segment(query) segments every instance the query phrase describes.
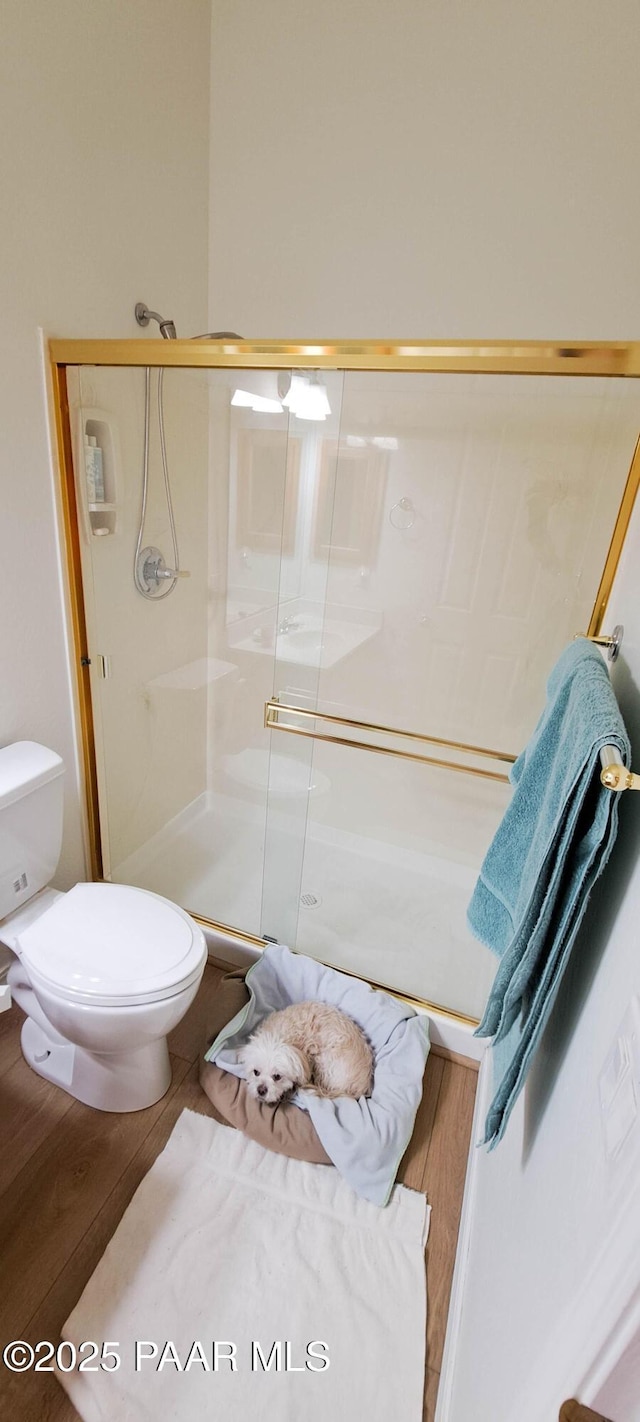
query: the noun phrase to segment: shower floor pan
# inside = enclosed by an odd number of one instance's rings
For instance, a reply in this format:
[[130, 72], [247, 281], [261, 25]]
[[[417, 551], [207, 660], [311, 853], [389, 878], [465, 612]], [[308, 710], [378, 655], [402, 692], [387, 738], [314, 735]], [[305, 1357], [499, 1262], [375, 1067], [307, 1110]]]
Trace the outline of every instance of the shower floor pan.
[[[468, 1016], [480, 1018], [497, 964], [489, 951], [474, 939], [466, 925], [466, 909], [477, 874], [476, 868], [311, 823], [307, 829], [301, 881], [283, 883], [282, 894], [296, 894], [297, 932], [293, 947], [328, 964]], [[113, 881], [134, 884], [166, 896], [193, 912], [253, 934], [278, 937], [277, 925], [261, 921], [265, 836], [264, 812], [240, 799], [217, 795], [215, 809], [202, 797], [113, 872]], [[283, 814], [270, 832], [278, 863], [295, 865], [299, 857], [300, 822]]]

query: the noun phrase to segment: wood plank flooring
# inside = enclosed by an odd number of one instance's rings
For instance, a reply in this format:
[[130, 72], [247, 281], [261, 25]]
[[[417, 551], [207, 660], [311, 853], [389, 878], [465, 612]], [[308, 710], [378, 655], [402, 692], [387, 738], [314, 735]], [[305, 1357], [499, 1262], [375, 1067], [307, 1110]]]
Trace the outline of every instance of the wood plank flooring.
[[[213, 1116], [217, 1115], [199, 1087], [197, 1066], [222, 969], [209, 964], [195, 1003], [171, 1036], [172, 1084], [164, 1099], [146, 1111], [122, 1115], [95, 1112], [37, 1076], [21, 1058], [19, 1038], [23, 1015], [16, 1006], [0, 1017], [0, 1335], [0, 1349], [12, 1339], [57, 1341], [64, 1322], [78, 1299], [141, 1180], [163, 1148], [181, 1111], [186, 1107]], [[427, 1354], [423, 1422], [433, 1422], [441, 1362], [477, 1079], [476, 1071], [432, 1053], [427, 1062], [423, 1098], [398, 1178], [409, 1187], [426, 1193], [432, 1208], [426, 1256], [428, 1295]], [[22, 1422], [77, 1422], [76, 1412], [51, 1373], [12, 1374], [0, 1364], [0, 1416]]]

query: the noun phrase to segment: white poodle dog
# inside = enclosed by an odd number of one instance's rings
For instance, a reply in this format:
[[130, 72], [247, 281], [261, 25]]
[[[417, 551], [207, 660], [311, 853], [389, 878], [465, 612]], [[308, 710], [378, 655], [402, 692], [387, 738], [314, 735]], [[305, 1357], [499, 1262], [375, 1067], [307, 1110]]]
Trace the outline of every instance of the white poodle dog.
[[333, 1098], [344, 1096], [356, 1098], [371, 1093], [373, 1072], [373, 1053], [364, 1033], [349, 1016], [335, 1007], [319, 1002], [301, 1002], [271, 1014], [253, 1034], [241, 1052], [249, 1094], [261, 1102], [274, 1106], [297, 1088], [310, 1089], [318, 1096]]

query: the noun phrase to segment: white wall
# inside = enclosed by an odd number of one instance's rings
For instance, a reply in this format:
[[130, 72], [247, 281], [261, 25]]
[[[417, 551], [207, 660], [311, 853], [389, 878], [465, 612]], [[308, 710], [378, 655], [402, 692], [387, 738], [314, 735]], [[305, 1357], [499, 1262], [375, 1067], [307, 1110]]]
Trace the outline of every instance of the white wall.
[[[640, 294], [636, 250], [640, 197], [634, 136], [640, 129], [640, 11], [635, 0], [544, 0], [526, 7], [507, 0], [377, 0], [377, 4], [283, 0], [260, 6], [248, 0], [213, 0], [211, 194], [211, 321], [250, 336], [640, 338]], [[630, 997], [640, 986], [637, 947], [640, 883], [637, 861], [640, 796], [626, 796], [616, 855], [593, 906], [530, 1083], [498, 1151], [478, 1158], [476, 1206], [449, 1422], [514, 1422], [532, 1373], [541, 1373], [588, 1282], [591, 1262], [619, 1211], [637, 1168], [627, 1152], [613, 1172], [603, 1162], [596, 1079]], [[628, 630], [615, 682], [640, 761], [640, 512], [608, 620], [622, 620]]]
[[2, 313], [3, 376], [0, 388], [0, 447], [2, 524], [0, 650], [0, 745], [22, 738], [38, 739], [60, 752], [68, 766], [64, 848], [57, 881], [63, 888], [85, 872], [54, 514], [54, 503], [38, 327], [49, 336], [106, 337], [142, 335], [132, 315], [136, 300], [144, 300], [175, 319], [180, 335], [201, 331], [206, 323], [208, 200], [209, 0], [56, 0], [56, 4], [3, 0], [0, 54], [0, 138], [2, 205], [0, 228], [0, 309]]
[[212, 60], [211, 320], [251, 337], [635, 337], [640, 327], [636, 242], [640, 211], [634, 139], [640, 124], [640, 94], [637, 82], [640, 16], [636, 0], [540, 0], [526, 5], [504, 0], [310, 0], [213, 0]]
[[[621, 798], [619, 834], [612, 859], [597, 887], [572, 953], [571, 962], [525, 1090], [513, 1114], [504, 1140], [494, 1153], [478, 1152], [472, 1164], [475, 1180], [460, 1336], [455, 1354], [451, 1409], [441, 1414], [450, 1422], [465, 1422], [471, 1416], [503, 1422], [547, 1415], [535, 1407], [539, 1392], [558, 1367], [570, 1397], [581, 1373], [574, 1374], [578, 1308], [590, 1299], [602, 1320], [602, 1341], [614, 1320], [599, 1274], [607, 1259], [628, 1258], [633, 1246], [617, 1237], [618, 1225], [631, 1201], [637, 1216], [637, 1190], [640, 1167], [640, 1120], [634, 1127], [616, 1161], [606, 1161], [599, 1107], [598, 1077], [632, 997], [640, 993], [638, 926], [640, 907], [640, 795], [627, 792]], [[625, 625], [623, 648], [612, 677], [635, 752], [636, 769], [640, 754], [640, 509], [637, 505], [607, 621]], [[583, 1372], [596, 1360], [586, 1354]], [[583, 1320], [584, 1348], [590, 1348]], [[553, 1397], [556, 1410], [564, 1396]]]

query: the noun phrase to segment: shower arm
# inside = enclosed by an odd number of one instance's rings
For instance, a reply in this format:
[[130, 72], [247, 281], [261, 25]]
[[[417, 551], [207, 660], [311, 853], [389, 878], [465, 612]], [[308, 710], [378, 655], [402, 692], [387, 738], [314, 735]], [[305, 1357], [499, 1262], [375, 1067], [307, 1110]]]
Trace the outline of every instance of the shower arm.
[[[177, 335], [174, 322], [170, 318], [165, 318], [159, 313], [150, 309], [144, 302], [137, 302], [135, 308], [135, 318], [139, 325], [145, 327], [154, 319], [158, 324], [163, 339], [176, 339]], [[244, 338], [234, 331], [217, 331], [204, 333], [189, 338], [193, 340], [226, 339], [243, 340]]]
[[146, 327], [150, 322], [150, 320], [154, 320], [158, 323], [161, 335], [165, 339], [176, 339], [176, 330], [174, 322], [171, 319], [162, 317], [160, 313], [151, 310], [142, 302], [138, 302], [135, 307], [135, 318], [139, 325]]

